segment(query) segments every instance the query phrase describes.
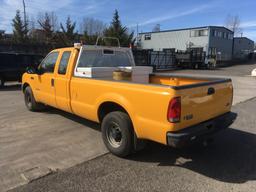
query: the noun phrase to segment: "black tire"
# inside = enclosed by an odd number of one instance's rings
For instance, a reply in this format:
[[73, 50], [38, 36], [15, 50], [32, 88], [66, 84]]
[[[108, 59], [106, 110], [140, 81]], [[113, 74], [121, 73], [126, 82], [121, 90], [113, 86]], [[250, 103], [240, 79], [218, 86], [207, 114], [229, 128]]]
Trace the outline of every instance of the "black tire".
[[36, 102], [35, 97], [34, 99], [33, 93], [30, 87], [29, 86], [25, 88], [24, 95], [25, 104], [28, 110], [35, 112], [36, 111], [40, 111], [46, 108], [45, 107], [43, 104]]
[[126, 113], [120, 111], [116, 111], [110, 113], [105, 116], [103, 120], [101, 125], [102, 137], [105, 145], [110, 152], [115, 155], [120, 157], [124, 157], [134, 152], [133, 128], [132, 123], [129, 117]]

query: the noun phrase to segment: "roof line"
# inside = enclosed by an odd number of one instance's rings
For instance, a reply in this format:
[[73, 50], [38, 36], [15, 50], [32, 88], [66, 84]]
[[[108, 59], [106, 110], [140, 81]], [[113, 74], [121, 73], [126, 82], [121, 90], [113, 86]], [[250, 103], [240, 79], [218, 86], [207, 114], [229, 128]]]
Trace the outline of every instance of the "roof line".
[[254, 42], [253, 40], [248, 38], [249, 37], [234, 37], [234, 39], [244, 38]]
[[200, 26], [202, 27], [197, 27], [185, 28], [175, 29], [167, 30], [152, 32], [142, 32], [138, 34], [142, 34], [155, 33], [169, 32], [176, 31], [188, 30], [195, 29], [207, 28], [212, 27], [219, 28], [223, 28], [233, 33], [234, 32], [229, 29], [223, 26]]

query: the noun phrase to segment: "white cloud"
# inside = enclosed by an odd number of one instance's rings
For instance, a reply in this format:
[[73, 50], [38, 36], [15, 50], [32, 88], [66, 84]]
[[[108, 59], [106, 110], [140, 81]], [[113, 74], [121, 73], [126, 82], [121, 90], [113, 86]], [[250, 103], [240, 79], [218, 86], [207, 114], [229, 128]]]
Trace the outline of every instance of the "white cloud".
[[256, 43], [256, 31], [243, 31], [243, 36], [246, 37], [247, 37], [255, 41]]
[[[143, 21], [138, 25], [143, 26], [156, 23], [162, 22], [164, 21], [173, 19], [189, 15], [200, 12], [213, 6], [214, 5], [206, 4], [208, 5], [204, 5], [198, 6], [194, 8], [189, 8], [189, 10], [185, 10], [179, 11], [180, 12], [175, 11], [171, 14], [165, 15], [163, 15], [159, 17], [154, 17], [154, 18]], [[137, 25], [133, 24], [129, 27], [133, 27]]]
[[245, 21], [247, 22], [242, 22], [241, 25], [242, 28], [247, 28], [256, 27], [256, 21]]
[[255, 42], [256, 40], [256, 20], [252, 20], [250, 21], [246, 21], [241, 23], [240, 26], [243, 30], [243, 36], [253, 39]]

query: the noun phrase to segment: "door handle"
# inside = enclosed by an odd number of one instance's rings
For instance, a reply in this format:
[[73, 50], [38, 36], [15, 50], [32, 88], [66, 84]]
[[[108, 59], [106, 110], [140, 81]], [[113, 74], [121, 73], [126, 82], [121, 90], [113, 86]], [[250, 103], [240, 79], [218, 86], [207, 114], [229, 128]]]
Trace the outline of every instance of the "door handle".
[[54, 87], [54, 79], [51, 79], [51, 86]]

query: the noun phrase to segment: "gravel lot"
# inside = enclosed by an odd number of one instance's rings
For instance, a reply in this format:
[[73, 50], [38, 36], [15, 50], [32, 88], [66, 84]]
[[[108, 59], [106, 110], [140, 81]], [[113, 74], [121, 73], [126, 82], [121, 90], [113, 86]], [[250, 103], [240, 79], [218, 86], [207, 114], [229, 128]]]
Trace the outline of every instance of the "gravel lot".
[[177, 73], [181, 73], [198, 74], [207, 74], [211, 75], [228, 76], [246, 76], [251, 75], [251, 71], [256, 68], [256, 66], [255, 62], [250, 62], [252, 63], [249, 63], [238, 65], [231, 66], [222, 68], [218, 68], [215, 70], [190, 70], [186, 69], [182, 70], [176, 70], [173, 72]]
[[59, 110], [54, 109], [50, 109], [43, 112], [31, 112], [27, 110], [24, 104], [24, 100], [23, 95], [20, 89], [20, 85], [10, 84], [5, 88], [0, 91], [0, 104], [1, 102], [0, 116], [0, 192], [26, 184], [31, 181], [56, 171], [69, 168], [108, 152], [103, 143], [98, 125], [89, 121]]
[[[237, 119], [230, 128], [217, 134], [214, 143], [206, 148], [199, 145], [195, 145], [184, 149], [174, 149], [150, 142], [144, 151], [133, 155], [126, 159], [118, 158], [110, 154], [100, 156], [95, 159], [85, 162], [68, 169], [60, 171], [32, 182], [24, 186], [14, 189], [13, 192], [42, 191], [187, 191], [217, 191], [223, 191], [227, 192], [232, 191], [237, 191], [251, 192], [256, 191], [256, 115], [255, 111], [256, 105], [256, 97], [233, 106], [232, 111], [238, 115]], [[179, 73], [227, 76], [237, 77], [241, 78], [249, 75], [251, 70], [256, 67], [256, 64], [249, 64], [229, 67], [213, 71], [209, 70], [185, 70], [175, 71], [175, 73]], [[238, 89], [239, 93], [244, 93], [243, 89]], [[243, 83], [248, 84], [246, 79]], [[255, 87], [249, 88], [254, 91]], [[253, 80], [248, 81], [253, 83]]]
[[255, 113], [256, 103], [256, 99], [251, 100], [234, 106], [232, 111], [238, 114], [238, 118], [230, 128], [217, 134], [213, 144], [205, 148], [197, 145], [181, 150], [174, 149], [152, 143], [143, 151], [132, 156], [127, 159], [121, 159], [109, 154], [97, 158], [88, 162], [83, 163], [74, 167], [43, 178], [35, 181], [25, 186], [12, 190], [18, 192], [37, 191], [187, 191], [195, 191], [199, 192], [208, 191], [226, 191], [237, 191], [251, 192], [256, 191], [256, 128], [256, 117]]

